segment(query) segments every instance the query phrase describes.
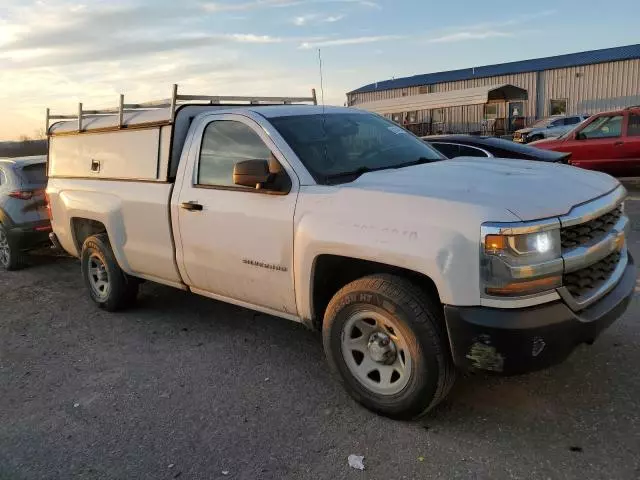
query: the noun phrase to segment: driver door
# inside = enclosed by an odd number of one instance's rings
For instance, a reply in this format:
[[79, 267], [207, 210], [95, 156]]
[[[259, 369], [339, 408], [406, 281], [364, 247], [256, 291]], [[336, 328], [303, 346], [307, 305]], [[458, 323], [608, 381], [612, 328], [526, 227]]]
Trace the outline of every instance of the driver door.
[[623, 143], [621, 139], [624, 116], [620, 114], [598, 116], [575, 132], [575, 138], [567, 142], [567, 151], [572, 151], [571, 164], [582, 168], [604, 172], [615, 175], [619, 167], [619, 163], [623, 158], [623, 151], [620, 147]]
[[[203, 122], [194, 138], [202, 138], [200, 145], [192, 145], [176, 207], [179, 230], [178, 262], [186, 282], [195, 292], [237, 303], [261, 307], [289, 315], [297, 315], [294, 290], [293, 269], [293, 220], [299, 180], [273, 142], [259, 125], [247, 117], [226, 114], [210, 116], [211, 121]], [[235, 185], [233, 179], [234, 164], [246, 160], [275, 160], [282, 167], [282, 174], [288, 177], [287, 192], [252, 188]]]

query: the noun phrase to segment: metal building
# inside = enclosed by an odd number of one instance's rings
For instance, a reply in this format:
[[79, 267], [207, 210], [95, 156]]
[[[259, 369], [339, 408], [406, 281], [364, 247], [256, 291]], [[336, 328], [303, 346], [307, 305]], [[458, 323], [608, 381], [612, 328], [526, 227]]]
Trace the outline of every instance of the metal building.
[[348, 105], [381, 113], [419, 134], [441, 133], [479, 133], [500, 134], [512, 131], [539, 118], [555, 114], [588, 114], [627, 106], [640, 104], [640, 44], [542, 58], [407, 77], [373, 83], [347, 93]]

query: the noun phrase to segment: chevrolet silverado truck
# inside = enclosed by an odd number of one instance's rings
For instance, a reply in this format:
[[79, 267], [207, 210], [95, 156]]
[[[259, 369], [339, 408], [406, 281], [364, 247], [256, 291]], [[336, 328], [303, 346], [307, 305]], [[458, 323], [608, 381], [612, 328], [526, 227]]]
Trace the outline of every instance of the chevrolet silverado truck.
[[52, 240], [78, 259], [88, 294], [99, 307], [112, 311], [132, 305], [142, 280], [156, 282], [308, 325], [321, 330], [328, 363], [354, 398], [368, 408], [394, 418], [418, 418], [446, 398], [459, 370], [515, 374], [541, 369], [562, 361], [580, 344], [591, 342], [624, 312], [633, 294], [637, 271], [626, 244], [625, 189], [610, 175], [545, 162], [460, 158], [448, 160], [414, 135], [380, 116], [355, 109], [317, 106], [314, 98], [263, 98], [178, 95], [176, 86], [168, 100], [129, 106], [121, 96], [119, 107], [108, 111], [78, 111], [77, 115], [48, 115], [49, 142], [47, 193], [52, 214]]

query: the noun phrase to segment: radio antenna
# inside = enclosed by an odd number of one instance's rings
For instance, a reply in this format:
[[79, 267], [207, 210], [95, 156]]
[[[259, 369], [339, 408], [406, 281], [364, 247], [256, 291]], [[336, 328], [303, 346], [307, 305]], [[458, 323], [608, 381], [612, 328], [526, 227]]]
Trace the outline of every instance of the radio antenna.
[[323, 114], [324, 112], [324, 108], [325, 104], [324, 97], [323, 74], [323, 67], [321, 53], [321, 49], [318, 49], [319, 72], [320, 78], [321, 100], [323, 107]]
[[[326, 116], [324, 96], [323, 71], [321, 52], [320, 47], [318, 50], [319, 71], [320, 79], [321, 99], [322, 105], [322, 126], [323, 134], [326, 139]], [[327, 141], [323, 142], [324, 152], [324, 157], [327, 162], [328, 160], [328, 156]]]

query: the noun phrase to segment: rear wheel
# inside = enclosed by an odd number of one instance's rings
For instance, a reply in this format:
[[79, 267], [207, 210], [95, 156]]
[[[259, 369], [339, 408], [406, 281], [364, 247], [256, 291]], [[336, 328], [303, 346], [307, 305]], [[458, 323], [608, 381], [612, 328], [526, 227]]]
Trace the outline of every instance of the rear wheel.
[[446, 397], [455, 379], [455, 372], [448, 349], [440, 305], [411, 283], [401, 278], [389, 275], [373, 275], [350, 283], [338, 292], [331, 301], [326, 312], [323, 327], [324, 348], [330, 365], [338, 373], [350, 394], [359, 402], [371, 410], [394, 418], [407, 419], [419, 417], [434, 407]]
[[4, 226], [0, 224], [0, 267], [5, 270], [10, 271], [20, 269], [24, 264], [25, 259], [24, 254], [14, 240], [10, 240], [8, 232]]
[[116, 260], [109, 242], [107, 234], [99, 234], [88, 237], [83, 244], [81, 260], [83, 278], [91, 298], [99, 307], [109, 311], [115, 311], [129, 306], [135, 302], [139, 287], [139, 281], [123, 272], [119, 266]]

